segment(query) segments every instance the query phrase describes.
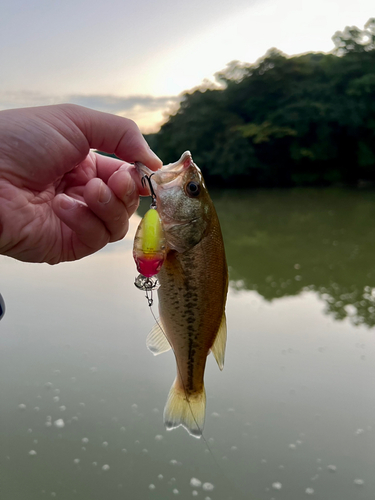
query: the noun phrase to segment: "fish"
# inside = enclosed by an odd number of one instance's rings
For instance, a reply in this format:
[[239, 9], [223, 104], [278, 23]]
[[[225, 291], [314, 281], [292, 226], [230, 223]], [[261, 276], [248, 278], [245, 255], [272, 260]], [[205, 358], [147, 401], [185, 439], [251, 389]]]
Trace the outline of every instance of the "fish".
[[187, 150], [177, 162], [164, 166], [155, 173], [140, 163], [135, 163], [136, 168], [141, 176], [148, 176], [155, 194], [157, 209], [163, 228], [163, 246], [166, 255], [158, 274], [160, 286], [158, 290], [159, 318], [147, 338], [147, 347], [155, 356], [172, 349], [176, 360], [177, 374], [169, 393], [164, 411], [164, 423], [167, 431], [182, 426], [194, 437], [200, 438], [204, 427], [206, 400], [204, 381], [204, 373], [208, 354], [212, 352], [220, 369], [223, 370], [227, 335], [225, 308], [228, 288], [228, 272], [223, 239], [218, 217], [199, 168], [193, 161], [191, 153]]

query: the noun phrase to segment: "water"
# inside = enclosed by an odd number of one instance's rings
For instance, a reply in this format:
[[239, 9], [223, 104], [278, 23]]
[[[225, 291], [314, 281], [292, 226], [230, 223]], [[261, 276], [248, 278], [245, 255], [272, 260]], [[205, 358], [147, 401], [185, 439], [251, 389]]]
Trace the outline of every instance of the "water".
[[351, 500], [372, 500], [375, 489], [374, 469], [375, 463], [375, 344], [373, 327], [375, 322], [375, 192], [304, 191], [219, 193], [213, 194], [223, 228], [230, 268], [231, 286], [228, 299], [228, 345], [224, 372], [220, 372], [211, 356], [206, 370], [207, 414], [204, 432], [219, 468], [201, 440], [192, 439], [182, 428], [166, 433], [162, 421], [163, 408], [176, 371], [172, 352], [155, 357], [145, 348], [145, 338], [154, 323], [143, 294], [132, 285], [137, 272], [131, 257], [132, 235], [140, 219], [134, 216], [130, 234], [123, 240], [82, 261], [51, 266], [20, 263], [7, 258], [0, 258], [0, 290], [6, 303], [6, 313], [0, 324], [0, 480], [2, 500], [30, 500], [46, 498], [165, 500], [174, 498], [284, 500], [308, 498]]

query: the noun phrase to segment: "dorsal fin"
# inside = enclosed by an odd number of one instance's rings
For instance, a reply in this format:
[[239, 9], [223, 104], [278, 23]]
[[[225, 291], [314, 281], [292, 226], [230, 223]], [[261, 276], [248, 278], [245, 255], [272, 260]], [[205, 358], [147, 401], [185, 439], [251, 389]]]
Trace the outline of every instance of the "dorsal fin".
[[158, 319], [154, 326], [148, 335], [146, 341], [146, 345], [149, 350], [155, 355], [157, 355], [168, 351], [171, 347], [163, 331], [163, 327], [160, 319]]
[[227, 334], [226, 317], [224, 312], [222, 319], [218, 332], [211, 350], [216, 360], [220, 370], [223, 370], [226, 344]]

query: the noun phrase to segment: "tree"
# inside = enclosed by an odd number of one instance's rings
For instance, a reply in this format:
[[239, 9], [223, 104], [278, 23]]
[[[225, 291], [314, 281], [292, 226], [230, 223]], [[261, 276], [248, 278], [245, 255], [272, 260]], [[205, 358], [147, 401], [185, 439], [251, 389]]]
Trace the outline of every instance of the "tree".
[[334, 183], [356, 184], [361, 180], [375, 181], [375, 19], [371, 18], [362, 31], [352, 26], [334, 35], [335, 48], [330, 54], [312, 53], [290, 57], [273, 48], [253, 65], [232, 60], [223, 71], [215, 75], [221, 87], [195, 89], [184, 95], [179, 108], [161, 128], [160, 132], [151, 136], [149, 140], [155, 150], [166, 163], [174, 161], [187, 149], [191, 150], [195, 160], [211, 183], [230, 186], [265, 186], [328, 185]]

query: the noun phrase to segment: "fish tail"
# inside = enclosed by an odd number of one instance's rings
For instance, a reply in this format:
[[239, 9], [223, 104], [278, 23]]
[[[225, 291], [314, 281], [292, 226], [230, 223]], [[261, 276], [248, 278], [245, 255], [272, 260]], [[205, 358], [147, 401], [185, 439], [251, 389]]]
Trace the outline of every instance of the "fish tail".
[[197, 438], [201, 437], [204, 424], [205, 416], [206, 396], [204, 387], [202, 383], [202, 390], [188, 396], [182, 385], [176, 378], [170, 390], [166, 405], [164, 411], [164, 423], [168, 431], [171, 430], [181, 425], [193, 436]]

